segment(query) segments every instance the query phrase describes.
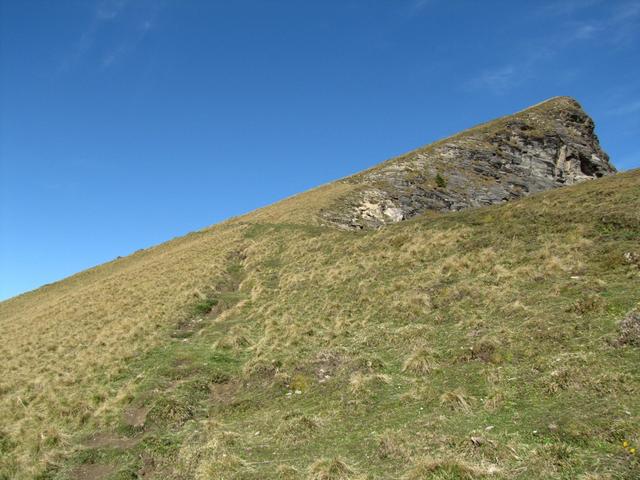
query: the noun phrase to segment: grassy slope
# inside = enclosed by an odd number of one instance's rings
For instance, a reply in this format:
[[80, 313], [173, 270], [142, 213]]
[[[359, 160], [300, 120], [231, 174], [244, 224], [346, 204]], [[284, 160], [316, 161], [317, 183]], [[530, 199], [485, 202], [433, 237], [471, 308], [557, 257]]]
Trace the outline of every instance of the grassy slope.
[[137, 478], [332, 478], [473, 478], [487, 475], [500, 478], [638, 478], [639, 461], [622, 447], [622, 442], [640, 443], [638, 349], [612, 347], [617, 322], [640, 300], [639, 268], [624, 262], [623, 253], [637, 250], [640, 236], [640, 170], [498, 206], [408, 221], [377, 232], [355, 233], [308, 225], [305, 213], [344, 187], [333, 185], [102, 266], [0, 304], [1, 355], [4, 360], [0, 391], [0, 478]]

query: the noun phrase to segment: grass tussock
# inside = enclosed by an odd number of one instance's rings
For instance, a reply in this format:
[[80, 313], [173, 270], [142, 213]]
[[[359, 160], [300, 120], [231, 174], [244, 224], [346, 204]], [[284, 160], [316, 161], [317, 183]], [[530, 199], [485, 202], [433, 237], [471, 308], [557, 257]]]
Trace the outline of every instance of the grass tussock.
[[403, 476], [403, 480], [422, 480], [426, 479], [441, 480], [472, 480], [486, 478], [498, 472], [496, 467], [483, 468], [478, 467], [456, 458], [439, 459], [421, 458], [415, 462], [408, 472]]
[[351, 480], [356, 479], [355, 470], [340, 458], [335, 458], [331, 459], [319, 459], [309, 466], [308, 471], [308, 480]]
[[460, 411], [464, 413], [469, 413], [471, 410], [471, 406], [472, 398], [461, 388], [459, 388], [454, 390], [445, 392], [440, 397], [440, 403], [445, 406], [452, 410], [456, 411]]
[[364, 374], [360, 372], [356, 372], [349, 378], [349, 389], [352, 394], [357, 397], [360, 396], [369, 396], [375, 388], [381, 386], [389, 384], [392, 380], [391, 376], [384, 374]]
[[293, 412], [284, 416], [276, 431], [276, 436], [286, 443], [293, 443], [302, 441], [306, 441], [313, 437], [316, 432], [321, 428], [321, 422], [317, 419], [309, 417], [299, 412]]
[[402, 368], [402, 372], [408, 372], [419, 375], [425, 375], [437, 368], [437, 363], [434, 357], [433, 351], [423, 346], [416, 347], [403, 363]]

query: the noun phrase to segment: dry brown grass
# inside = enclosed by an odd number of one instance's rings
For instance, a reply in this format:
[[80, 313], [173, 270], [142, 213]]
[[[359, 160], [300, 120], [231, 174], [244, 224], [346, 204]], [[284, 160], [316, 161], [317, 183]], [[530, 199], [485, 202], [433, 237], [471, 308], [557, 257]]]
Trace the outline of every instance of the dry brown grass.
[[[268, 478], [306, 472], [310, 478], [357, 478], [352, 470], [367, 471], [372, 461], [382, 476], [404, 473], [402, 442], [392, 435], [381, 441], [384, 463], [377, 451], [379, 434], [361, 425], [376, 424], [376, 432], [408, 431], [417, 448], [435, 447], [451, 459], [471, 429], [483, 427], [488, 415], [506, 431], [504, 439], [515, 444], [518, 458], [500, 459], [515, 469], [541, 461], [530, 447], [542, 413], [534, 409], [514, 424], [514, 411], [504, 412], [505, 406], [530, 407], [529, 399], [554, 408], [589, 397], [603, 419], [620, 421], [621, 436], [637, 425], [630, 400], [637, 391], [637, 379], [626, 370], [632, 347], [613, 349], [607, 341], [615, 334], [620, 306], [637, 302], [637, 267], [625, 264], [623, 255], [635, 241], [639, 172], [632, 173], [498, 207], [465, 212], [436, 219], [411, 221], [373, 233], [361, 234], [317, 227], [313, 212], [340, 192], [328, 187], [104, 265], [0, 304], [0, 353], [4, 361], [0, 389], [0, 443], [15, 444], [0, 466], [27, 479], [78, 450], [76, 434], [113, 426], [152, 370], [128, 370], [155, 347], [201, 342], [199, 334], [185, 339], [170, 336], [182, 320], [193, 320], [193, 305], [208, 298], [226, 278], [230, 255], [242, 251], [242, 300], [211, 321], [211, 341], [205, 348], [238, 359], [237, 377], [227, 385], [230, 402], [211, 400], [216, 414], [235, 424], [231, 427], [205, 428], [192, 419], [184, 423], [186, 441], [179, 448], [185, 471], [199, 478], [222, 478], [219, 473]], [[612, 469], [621, 468], [603, 435], [599, 418], [588, 418], [580, 441], [590, 434], [601, 443], [583, 448], [581, 455]], [[446, 477], [447, 470], [458, 469], [462, 475], [486, 475], [482, 457], [457, 462], [424, 460], [414, 471]], [[342, 446], [342, 436], [351, 436], [343, 463], [326, 460], [309, 467], [318, 456], [333, 458]], [[567, 309], [581, 298], [600, 298], [597, 308]], [[442, 422], [434, 426], [425, 424], [420, 408]], [[562, 468], [590, 468], [570, 458]], [[599, 221], [603, 217], [627, 224], [613, 228]], [[230, 430], [240, 439], [233, 445], [221, 432]], [[302, 415], [284, 419], [295, 402]], [[556, 432], [544, 442], [565, 442]], [[302, 394], [286, 396], [293, 384]], [[473, 346], [469, 361], [458, 361]], [[349, 399], [364, 400], [354, 407]]]
[[420, 346], [415, 348], [408, 358], [405, 361], [402, 367], [402, 371], [422, 375], [428, 374], [436, 368], [437, 368], [437, 362], [435, 361], [433, 351], [424, 346]]
[[387, 430], [379, 436], [378, 443], [377, 454], [384, 459], [391, 459], [404, 460], [409, 457], [409, 449], [407, 446], [408, 443], [401, 432], [391, 430]]
[[332, 459], [319, 459], [310, 466], [308, 470], [308, 480], [351, 480], [355, 478], [355, 473], [353, 468], [348, 465], [341, 458], [336, 458]]
[[2, 345], [3, 371], [0, 404], [0, 423], [7, 434], [18, 443], [16, 458], [21, 470], [28, 476], [40, 470], [43, 462], [52, 461], [51, 452], [63, 451], [68, 447], [65, 438], [88, 422], [97, 421], [115, 410], [134, 385], [121, 385], [115, 392], [109, 384], [127, 368], [129, 362], [166, 338], [167, 329], [176, 324], [198, 297], [200, 291], [210, 288], [225, 269], [228, 254], [237, 249], [241, 242], [243, 226], [226, 226], [218, 229], [193, 234], [106, 264], [0, 304], [0, 329], [3, 339]]
[[415, 461], [413, 466], [403, 477], [404, 480], [443, 479], [447, 479], [472, 480], [486, 477], [494, 474], [498, 471], [496, 467], [491, 467], [485, 468], [473, 465], [463, 460], [454, 458], [438, 459], [426, 458], [422, 458]]
[[440, 400], [441, 404], [449, 407], [450, 409], [467, 413], [471, 412], [471, 399], [465, 391], [461, 388], [454, 390], [445, 392], [441, 395]]

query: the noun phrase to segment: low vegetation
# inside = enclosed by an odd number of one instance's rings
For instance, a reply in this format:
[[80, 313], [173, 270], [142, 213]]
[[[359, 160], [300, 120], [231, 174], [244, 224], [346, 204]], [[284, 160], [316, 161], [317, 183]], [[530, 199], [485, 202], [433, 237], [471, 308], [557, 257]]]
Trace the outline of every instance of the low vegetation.
[[334, 186], [323, 188], [82, 273], [0, 304], [2, 375], [0, 379], [0, 478], [7, 479], [393, 479], [567, 478], [598, 479], [636, 479], [639, 475], [640, 418], [637, 327], [633, 309], [640, 306], [640, 268], [634, 260], [640, 253], [640, 171], [633, 171], [497, 206], [418, 218], [370, 232], [346, 232], [316, 225], [312, 212], [335, 196]]

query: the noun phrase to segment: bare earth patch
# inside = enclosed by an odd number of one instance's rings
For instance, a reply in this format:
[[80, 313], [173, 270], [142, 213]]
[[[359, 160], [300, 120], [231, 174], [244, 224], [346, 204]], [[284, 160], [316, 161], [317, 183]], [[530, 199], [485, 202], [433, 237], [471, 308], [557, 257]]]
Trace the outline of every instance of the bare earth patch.
[[90, 464], [80, 466], [74, 469], [71, 474], [71, 478], [75, 480], [100, 480], [106, 478], [114, 472], [116, 468], [112, 465], [104, 464]]
[[148, 407], [136, 407], [130, 406], [124, 411], [123, 415], [123, 419], [126, 425], [133, 427], [138, 428], [144, 427], [146, 420], [147, 415], [150, 410]]
[[112, 433], [105, 432], [103, 433], [97, 433], [88, 438], [84, 443], [84, 445], [90, 448], [117, 448], [126, 449], [131, 448], [138, 444], [141, 440], [140, 438], [134, 438], [122, 437]]
[[226, 382], [228, 383], [213, 384], [210, 388], [211, 392], [210, 397], [213, 402], [223, 406], [228, 406], [233, 404], [236, 400], [236, 395], [240, 388], [241, 384], [238, 382]]

